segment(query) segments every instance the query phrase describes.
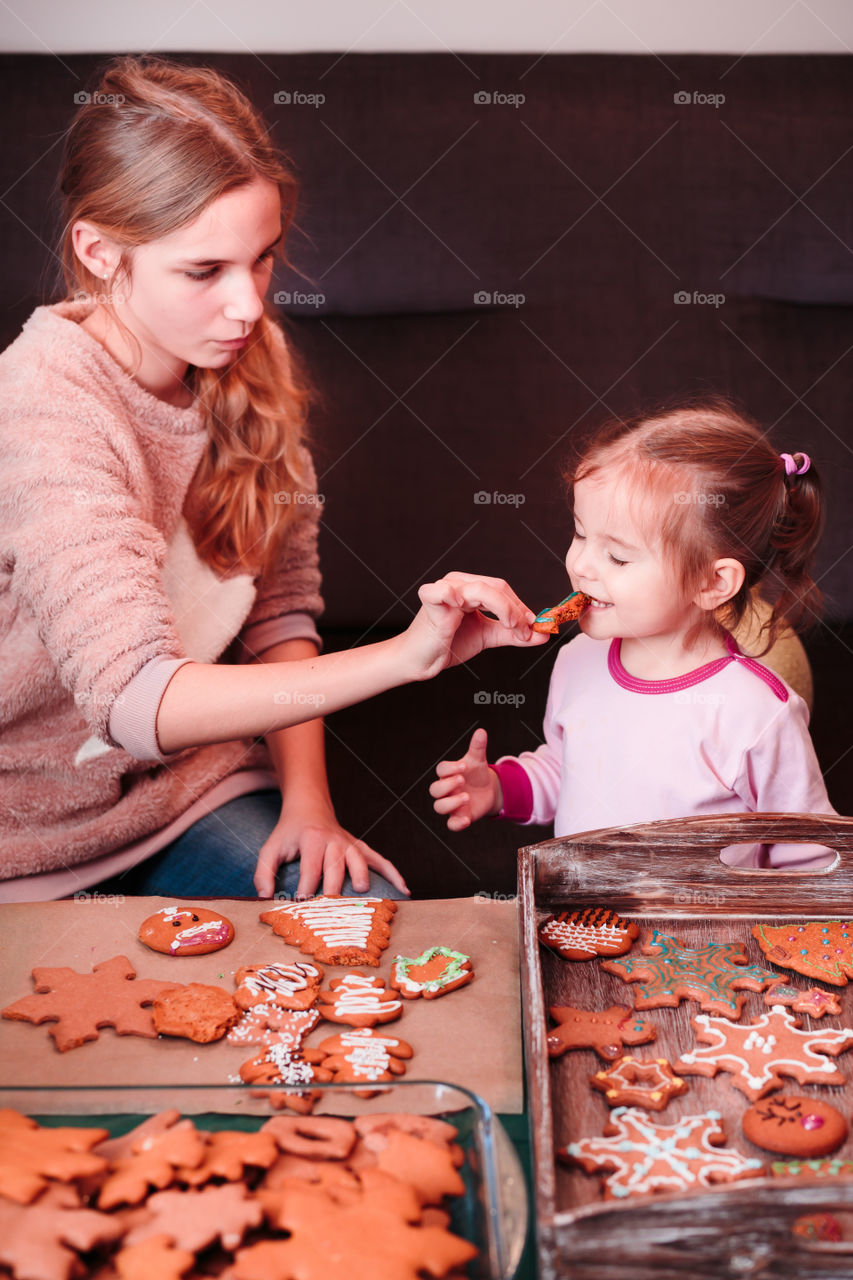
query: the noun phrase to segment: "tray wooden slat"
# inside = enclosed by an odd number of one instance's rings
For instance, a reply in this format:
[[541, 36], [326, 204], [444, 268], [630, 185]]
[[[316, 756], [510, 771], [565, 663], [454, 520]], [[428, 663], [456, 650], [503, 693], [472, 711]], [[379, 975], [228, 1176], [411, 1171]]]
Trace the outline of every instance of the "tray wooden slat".
[[[540, 1274], [544, 1280], [567, 1274], [574, 1280], [608, 1280], [630, 1274], [633, 1280], [761, 1275], [762, 1280], [853, 1276], [853, 1245], [813, 1244], [790, 1234], [794, 1218], [813, 1211], [853, 1211], [853, 1182], [792, 1184], [769, 1179], [749, 1180], [706, 1192], [602, 1201], [596, 1178], [559, 1169], [555, 1160], [555, 1101], [546, 1042], [549, 1004], [570, 1003], [590, 1008], [610, 1003], [633, 1004], [632, 988], [594, 966], [551, 963], [544, 974], [537, 936], [537, 913], [557, 907], [603, 904], [648, 919], [695, 945], [706, 936], [747, 938], [752, 919], [853, 917], [853, 818], [827, 819], [825, 815], [753, 814], [688, 819], [591, 832], [519, 850], [519, 886], [524, 1028], [537, 1205]], [[818, 842], [839, 851], [834, 866], [816, 872], [740, 871], [721, 864], [718, 850], [733, 843]], [[573, 1053], [572, 1137], [601, 1131], [601, 1105], [585, 1084], [594, 1054]], [[669, 1105], [660, 1118], [708, 1109], [708, 1092], [731, 1089], [726, 1076], [713, 1081], [691, 1075], [692, 1107], [687, 1096]], [[685, 1027], [699, 1007], [692, 1001], [667, 1012], [670, 1027]], [[727, 1142], [744, 1150], [743, 1137], [728, 1123]], [[751, 996], [743, 1018], [754, 1016], [762, 997]], [[727, 932], [707, 922], [724, 918], [738, 922]], [[786, 1092], [814, 1091], [786, 1081]], [[660, 1042], [635, 1050], [666, 1052]], [[838, 1105], [838, 1089], [822, 1093]], [[642, 1016], [661, 1022], [653, 1010]], [[809, 981], [789, 974], [800, 986]]]

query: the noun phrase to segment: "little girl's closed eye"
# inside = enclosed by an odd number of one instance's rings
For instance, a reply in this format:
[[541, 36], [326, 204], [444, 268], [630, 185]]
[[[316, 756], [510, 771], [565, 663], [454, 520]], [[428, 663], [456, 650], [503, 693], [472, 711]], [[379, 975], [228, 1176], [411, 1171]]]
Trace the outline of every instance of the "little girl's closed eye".
[[[741, 651], [732, 633], [748, 619], [759, 591], [774, 602], [760, 631], [763, 657], [785, 627], [801, 627], [816, 617], [821, 601], [810, 571], [823, 523], [822, 491], [816, 469], [806, 454], [778, 454], [758, 427], [721, 400], [607, 426], [584, 450], [569, 475], [574, 533], [565, 561], [572, 588], [588, 598], [579, 620], [581, 634], [560, 649], [552, 675], [541, 747], [488, 763], [486, 730], [477, 729], [463, 758], [439, 763], [430, 793], [451, 830], [461, 830], [485, 815], [555, 825], [555, 835], [676, 817], [746, 811], [833, 814], [808, 731], [808, 710], [800, 697], [765, 665]], [[830, 859], [825, 846], [778, 845], [731, 847], [723, 858], [738, 865], [818, 865]]]

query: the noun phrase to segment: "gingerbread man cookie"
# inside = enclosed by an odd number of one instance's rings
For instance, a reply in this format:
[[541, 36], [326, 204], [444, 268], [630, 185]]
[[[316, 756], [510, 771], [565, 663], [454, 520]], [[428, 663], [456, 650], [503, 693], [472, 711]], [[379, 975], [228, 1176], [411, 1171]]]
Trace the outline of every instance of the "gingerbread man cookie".
[[604, 1060], [613, 1061], [622, 1055], [624, 1044], [637, 1045], [650, 1042], [657, 1036], [654, 1025], [640, 1020], [631, 1008], [617, 1005], [600, 1012], [578, 1009], [568, 1006], [553, 1006], [549, 1010], [551, 1016], [559, 1025], [548, 1032], [547, 1043], [549, 1057], [557, 1057], [569, 1050], [592, 1047]]
[[684, 1116], [672, 1124], [662, 1124], [640, 1108], [624, 1108], [614, 1110], [602, 1137], [588, 1138], [572, 1143], [557, 1152], [560, 1157], [579, 1165], [589, 1172], [605, 1170], [605, 1200], [661, 1192], [677, 1192], [758, 1175], [763, 1171], [762, 1161], [745, 1157], [736, 1150], [724, 1147], [725, 1136], [719, 1113], [711, 1111], [703, 1115]]
[[173, 905], [159, 910], [144, 920], [138, 931], [139, 940], [152, 950], [173, 956], [201, 955], [222, 949], [230, 943], [234, 936], [233, 924], [219, 913], [202, 907], [181, 907]]
[[783, 1086], [782, 1076], [792, 1077], [802, 1084], [844, 1084], [845, 1076], [825, 1055], [837, 1056], [853, 1045], [853, 1028], [814, 1030], [802, 1030], [802, 1024], [781, 1006], [775, 1007], [746, 1024], [734, 1024], [726, 1019], [702, 1014], [691, 1020], [702, 1046], [683, 1055], [674, 1068], [681, 1073], [714, 1076], [721, 1070], [733, 1074], [732, 1085], [754, 1101]]

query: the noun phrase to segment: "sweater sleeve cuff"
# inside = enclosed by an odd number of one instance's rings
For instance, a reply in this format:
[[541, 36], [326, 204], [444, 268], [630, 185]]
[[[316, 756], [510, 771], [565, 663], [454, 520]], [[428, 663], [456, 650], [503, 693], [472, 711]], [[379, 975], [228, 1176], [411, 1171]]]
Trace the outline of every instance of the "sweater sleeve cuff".
[[494, 765], [490, 765], [499, 778], [503, 799], [503, 806], [497, 817], [523, 823], [529, 822], [533, 812], [533, 791], [531, 782], [523, 766], [514, 760], [504, 760]]
[[168, 758], [161, 753], [156, 731], [157, 712], [165, 690], [177, 670], [192, 660], [188, 658], [171, 658], [162, 656], [153, 659], [144, 666], [117, 697], [110, 712], [109, 733], [114, 742], [138, 760], [162, 762]]
[[306, 612], [292, 612], [278, 617], [253, 624], [246, 628], [241, 635], [240, 660], [246, 663], [258, 658], [267, 650], [281, 643], [296, 639], [306, 639], [316, 644], [320, 652], [322, 649], [322, 642], [316, 628], [313, 617]]

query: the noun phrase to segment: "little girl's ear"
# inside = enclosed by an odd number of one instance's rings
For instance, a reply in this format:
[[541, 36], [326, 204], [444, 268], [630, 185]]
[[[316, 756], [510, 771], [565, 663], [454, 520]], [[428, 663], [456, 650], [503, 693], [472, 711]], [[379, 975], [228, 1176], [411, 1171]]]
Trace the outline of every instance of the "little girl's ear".
[[742, 586], [745, 578], [745, 570], [740, 562], [731, 558], [717, 559], [712, 566], [707, 585], [694, 596], [693, 602], [704, 611], [713, 611], [735, 596]]

